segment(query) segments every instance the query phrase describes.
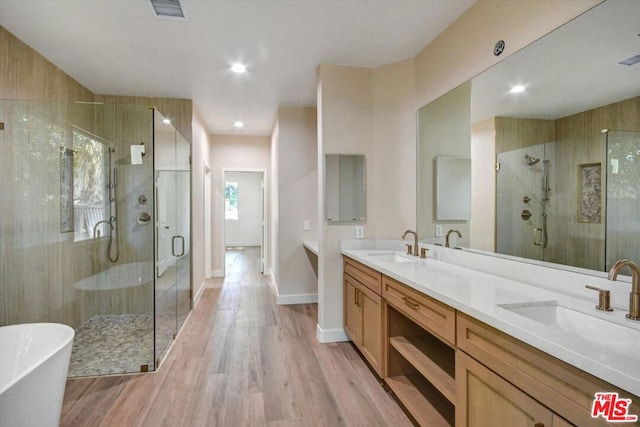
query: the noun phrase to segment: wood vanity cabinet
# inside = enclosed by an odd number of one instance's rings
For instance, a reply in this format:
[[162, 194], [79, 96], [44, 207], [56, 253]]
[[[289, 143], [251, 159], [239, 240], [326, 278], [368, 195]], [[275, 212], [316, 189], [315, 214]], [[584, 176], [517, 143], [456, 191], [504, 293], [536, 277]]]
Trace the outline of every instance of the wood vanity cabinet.
[[379, 376], [383, 377], [382, 319], [381, 276], [380, 273], [347, 257], [344, 257], [344, 324], [346, 333]]
[[[513, 426], [552, 427], [624, 425], [619, 423], [609, 423], [603, 418], [591, 418], [591, 411], [596, 392], [617, 392], [620, 398], [631, 399], [629, 414], [640, 415], [640, 399], [600, 379], [479, 321], [396, 280], [345, 257], [344, 262], [344, 315], [346, 332], [373, 368], [383, 379], [419, 425], [429, 426], [492, 427]], [[640, 426], [640, 422], [623, 424]]]
[[553, 425], [553, 412], [547, 408], [460, 350], [456, 358], [456, 376], [458, 380], [458, 404], [456, 408], [456, 418], [459, 426], [472, 427], [500, 426], [535, 426], [540, 427]]
[[[618, 392], [621, 398], [632, 398], [631, 414], [640, 414], [639, 399], [595, 377], [462, 313], [457, 313], [457, 338], [458, 354], [456, 358], [456, 388], [457, 394], [456, 419], [460, 426], [508, 425], [513, 426], [595, 426], [622, 425], [618, 423], [607, 423], [602, 417], [595, 419], [590, 416], [595, 392]], [[623, 423], [636, 426], [640, 423]]]

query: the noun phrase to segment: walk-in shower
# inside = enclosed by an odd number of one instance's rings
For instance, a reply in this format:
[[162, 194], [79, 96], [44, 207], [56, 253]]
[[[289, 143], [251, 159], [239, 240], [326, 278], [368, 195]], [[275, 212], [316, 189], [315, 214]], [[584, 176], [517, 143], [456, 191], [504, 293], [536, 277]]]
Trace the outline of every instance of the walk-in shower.
[[[45, 321], [64, 323], [76, 329], [69, 376], [78, 376], [150, 371], [156, 369], [190, 310], [190, 187], [190, 145], [156, 109], [141, 105], [97, 103], [53, 103], [29, 101], [0, 101], [1, 186], [0, 197], [0, 325]], [[144, 156], [133, 159], [133, 147], [144, 147]]]
[[496, 213], [497, 217], [496, 226], [496, 249], [499, 253], [541, 260], [545, 260], [545, 251], [549, 243], [549, 221], [551, 197], [550, 167], [554, 149], [554, 143], [547, 143], [497, 154], [497, 180]]

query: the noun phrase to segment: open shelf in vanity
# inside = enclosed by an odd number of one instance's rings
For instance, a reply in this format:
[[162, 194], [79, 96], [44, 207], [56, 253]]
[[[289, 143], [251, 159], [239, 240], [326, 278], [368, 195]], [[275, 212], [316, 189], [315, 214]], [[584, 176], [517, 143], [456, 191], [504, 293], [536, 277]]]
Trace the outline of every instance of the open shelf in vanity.
[[406, 295], [404, 286], [385, 277], [383, 289], [396, 294], [399, 305], [393, 301], [385, 303], [386, 351], [387, 363], [385, 380], [388, 386], [420, 425], [437, 426], [455, 426], [455, 349], [414, 320], [424, 323], [426, 315], [432, 314], [439, 318], [429, 307], [431, 301], [427, 301], [414, 295]]

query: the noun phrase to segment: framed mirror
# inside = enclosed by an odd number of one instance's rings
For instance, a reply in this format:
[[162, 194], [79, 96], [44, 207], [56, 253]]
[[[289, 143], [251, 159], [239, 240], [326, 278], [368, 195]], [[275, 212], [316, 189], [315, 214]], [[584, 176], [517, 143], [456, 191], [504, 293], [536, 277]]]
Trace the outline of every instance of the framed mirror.
[[[640, 175], [640, 50], [637, 24], [640, 20], [640, 10], [635, 2], [623, 0], [607, 0], [418, 111], [418, 153], [425, 149], [426, 141], [420, 127], [420, 115], [434, 103], [445, 104], [453, 97], [462, 110], [469, 108], [469, 120], [457, 123], [471, 134], [467, 141], [457, 140], [451, 149], [469, 152], [472, 160], [472, 203], [468, 247], [474, 249], [605, 272], [617, 259], [628, 258], [640, 263]], [[434, 220], [428, 221], [430, 201], [418, 190], [418, 231], [421, 238], [434, 236]], [[420, 158], [418, 165], [418, 189], [425, 170], [433, 166]], [[467, 99], [460, 99], [460, 92], [468, 93]]]
[[325, 186], [326, 196], [326, 219], [329, 224], [359, 222], [366, 221], [366, 178], [365, 155], [326, 154], [325, 158], [326, 176]]

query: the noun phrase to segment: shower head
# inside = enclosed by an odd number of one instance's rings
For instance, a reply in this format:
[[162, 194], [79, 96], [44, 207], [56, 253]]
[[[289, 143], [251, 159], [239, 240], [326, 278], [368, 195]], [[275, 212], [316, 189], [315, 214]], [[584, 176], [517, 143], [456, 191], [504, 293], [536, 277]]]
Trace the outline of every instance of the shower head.
[[540, 160], [541, 159], [537, 158], [531, 156], [527, 154], [526, 153], [524, 157], [527, 162], [528, 166], [531, 166], [537, 164]]

